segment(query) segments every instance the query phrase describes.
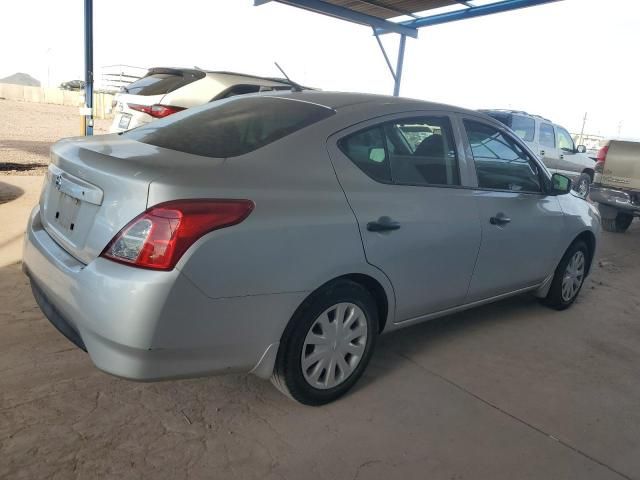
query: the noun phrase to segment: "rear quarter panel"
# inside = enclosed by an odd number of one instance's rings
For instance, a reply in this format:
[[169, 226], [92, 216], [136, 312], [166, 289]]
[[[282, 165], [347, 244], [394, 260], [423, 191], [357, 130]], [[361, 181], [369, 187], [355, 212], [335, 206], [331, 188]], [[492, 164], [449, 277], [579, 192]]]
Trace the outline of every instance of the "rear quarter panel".
[[176, 266], [210, 298], [221, 298], [312, 291], [334, 278], [351, 273], [362, 273], [375, 278], [387, 292], [390, 313], [394, 311], [394, 298], [391, 284], [380, 271], [366, 263], [360, 236], [355, 218], [338, 183], [325, 147], [327, 137], [333, 129], [331, 120], [326, 125], [306, 128], [274, 143], [243, 156], [227, 159], [219, 166], [213, 158], [211, 166], [192, 167], [152, 182], [149, 193], [149, 205], [180, 198], [239, 198], [253, 200], [256, 209], [241, 224], [212, 232], [198, 240]]

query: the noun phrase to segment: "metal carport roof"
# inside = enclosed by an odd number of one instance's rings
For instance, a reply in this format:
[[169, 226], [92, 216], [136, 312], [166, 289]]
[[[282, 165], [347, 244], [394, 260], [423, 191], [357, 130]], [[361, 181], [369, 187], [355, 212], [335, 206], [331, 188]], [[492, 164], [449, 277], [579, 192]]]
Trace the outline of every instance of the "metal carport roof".
[[[394, 95], [399, 96], [406, 40], [407, 36], [417, 38], [419, 28], [529, 7], [559, 1], [558, 0], [363, 0], [254, 0], [254, 5], [258, 6], [273, 1], [341, 19], [354, 23], [371, 27], [394, 80]], [[385, 33], [396, 33], [400, 35], [400, 42], [395, 70], [378, 36]]]
[[[359, 24], [371, 27], [394, 80], [394, 95], [398, 96], [401, 83], [406, 37], [417, 38], [419, 28], [508, 11], [554, 2], [561, 0], [253, 0], [256, 6], [274, 1]], [[93, 134], [93, 118], [92, 114], [93, 94], [93, 0], [84, 0], [85, 68], [85, 131], [87, 135]], [[394, 69], [378, 35], [386, 33], [396, 33], [400, 35], [400, 41], [396, 67]]]

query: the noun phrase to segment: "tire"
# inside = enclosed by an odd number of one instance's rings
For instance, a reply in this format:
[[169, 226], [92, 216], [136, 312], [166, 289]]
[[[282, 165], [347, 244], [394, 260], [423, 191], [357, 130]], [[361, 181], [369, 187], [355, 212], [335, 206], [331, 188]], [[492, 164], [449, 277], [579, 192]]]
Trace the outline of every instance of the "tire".
[[[585, 242], [578, 240], [569, 247], [562, 258], [555, 271], [551, 286], [547, 295], [543, 300], [544, 304], [557, 310], [564, 310], [573, 304], [579, 293], [584, 283], [591, 260], [589, 250]], [[580, 258], [580, 253], [582, 258], [582, 271], [580, 276], [579, 270], [571, 269], [577, 265], [571, 262]], [[571, 283], [571, 289], [570, 293], [565, 282], [567, 276], [567, 283]]]
[[578, 178], [574, 186], [573, 190], [581, 196], [581, 197], [586, 198], [588, 197], [590, 190], [590, 185], [592, 181], [591, 176], [587, 173], [582, 173]]
[[[374, 349], [379, 325], [376, 303], [370, 292], [361, 285], [350, 280], [337, 280], [311, 295], [298, 309], [289, 323], [282, 337], [271, 381], [282, 393], [303, 404], [317, 406], [329, 403], [344, 395], [357, 381], [365, 370]], [[315, 358], [321, 358], [315, 364]]]
[[616, 233], [624, 233], [628, 229], [631, 224], [633, 220], [633, 215], [625, 213], [620, 212], [617, 213], [615, 218], [604, 218], [604, 216], [601, 220], [602, 226], [605, 231]]

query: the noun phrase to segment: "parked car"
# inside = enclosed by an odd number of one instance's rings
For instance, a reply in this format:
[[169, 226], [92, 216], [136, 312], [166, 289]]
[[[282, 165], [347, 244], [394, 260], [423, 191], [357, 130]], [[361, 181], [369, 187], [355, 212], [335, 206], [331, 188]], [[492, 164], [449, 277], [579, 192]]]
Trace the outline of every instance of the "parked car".
[[131, 129], [188, 108], [236, 95], [274, 90], [289, 90], [293, 85], [284, 79], [267, 78], [229, 72], [212, 72], [195, 69], [167, 68], [151, 68], [144, 77], [129, 84], [114, 100], [113, 105], [115, 113], [110, 132], [119, 132]]
[[59, 88], [65, 90], [77, 91], [84, 90], [85, 86], [85, 82], [81, 80], [72, 80], [70, 81], [61, 83]]
[[574, 140], [567, 130], [545, 118], [537, 115], [532, 115], [522, 111], [502, 110], [481, 110], [485, 113], [500, 121], [511, 128], [542, 160], [551, 172], [560, 173], [570, 178], [574, 184], [574, 189], [584, 197], [588, 195], [590, 186], [594, 178], [595, 161], [586, 154], [586, 147], [582, 145], [575, 146]]
[[61, 332], [87, 353], [98, 368], [123, 378], [153, 380], [237, 371], [272, 379], [277, 388], [302, 403], [320, 405], [338, 398], [356, 383], [371, 357], [378, 334], [524, 292], [532, 292], [553, 308], [565, 309], [574, 302], [590, 269], [600, 229], [597, 208], [570, 191], [570, 179], [550, 172], [508, 127], [481, 113], [416, 100], [361, 94], [302, 91], [238, 96], [191, 109], [122, 134], [61, 140], [52, 147], [50, 165], [39, 205], [33, 209], [27, 228], [23, 265], [40, 308]]
[[595, 171], [595, 180], [591, 192], [591, 199], [599, 204], [603, 227], [606, 231], [621, 233], [626, 231], [632, 223], [634, 216], [640, 216], [640, 143], [631, 141], [611, 140], [599, 150]]

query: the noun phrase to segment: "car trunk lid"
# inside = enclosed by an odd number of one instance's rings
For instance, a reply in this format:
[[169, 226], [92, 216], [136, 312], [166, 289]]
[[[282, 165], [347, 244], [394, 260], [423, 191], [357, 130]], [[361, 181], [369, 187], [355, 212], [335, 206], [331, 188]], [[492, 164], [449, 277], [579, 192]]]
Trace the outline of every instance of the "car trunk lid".
[[154, 179], [168, 173], [178, 165], [184, 167], [186, 162], [179, 160], [186, 155], [174, 152], [112, 135], [108, 137], [64, 140], [54, 145], [51, 150], [51, 160], [40, 201], [41, 214], [43, 225], [52, 238], [68, 252], [83, 263], [88, 263], [98, 256], [115, 234], [131, 220], [146, 209], [149, 186]]

